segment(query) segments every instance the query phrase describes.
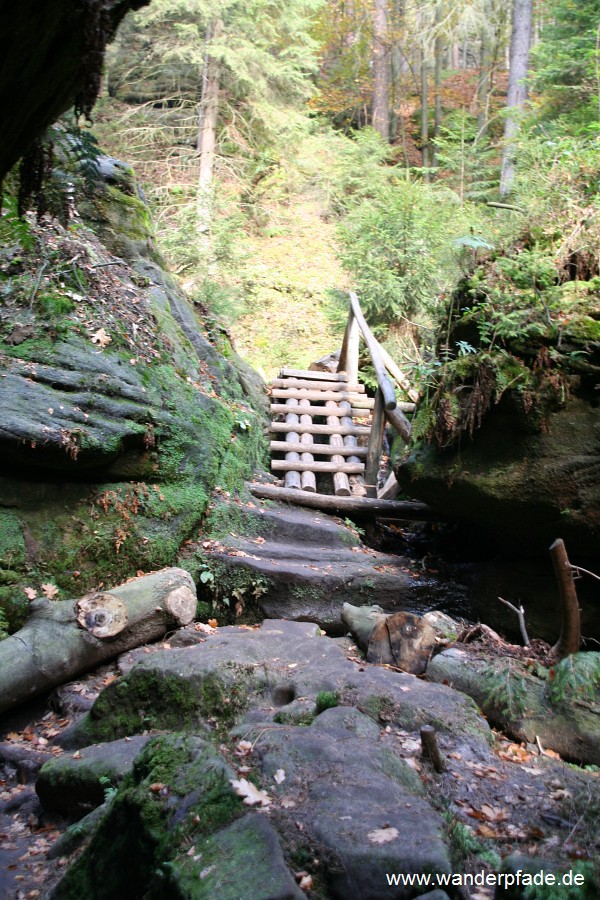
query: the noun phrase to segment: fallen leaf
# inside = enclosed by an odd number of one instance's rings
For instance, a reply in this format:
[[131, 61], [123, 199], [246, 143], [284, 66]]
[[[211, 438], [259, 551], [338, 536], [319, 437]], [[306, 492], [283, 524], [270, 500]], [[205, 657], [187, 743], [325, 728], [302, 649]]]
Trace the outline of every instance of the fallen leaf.
[[26, 587], [23, 589], [25, 593], [29, 600], [33, 600], [37, 598], [38, 595], [36, 590], [30, 587]]
[[239, 780], [231, 779], [229, 780], [236, 794], [243, 798], [244, 804], [252, 806], [256, 804], [263, 806], [267, 806], [271, 804], [271, 799], [266, 792], [257, 788], [250, 782], [243, 778]]
[[281, 801], [281, 805], [282, 807], [287, 809], [292, 808], [296, 806], [296, 802], [294, 800], [287, 798], [286, 798]]
[[45, 583], [41, 585], [42, 591], [47, 598], [51, 600], [59, 594], [59, 590], [54, 584], [50, 583]]
[[273, 777], [276, 784], [280, 784], [284, 781], [286, 777], [285, 772], [284, 770], [280, 768], [275, 773]]
[[104, 328], [99, 328], [91, 338], [91, 342], [99, 344], [98, 345], [103, 348], [105, 347], [113, 340]]
[[388, 826], [380, 829], [376, 829], [368, 833], [367, 838], [373, 843], [381, 844], [390, 842], [399, 836], [399, 832], [396, 828]]
[[303, 890], [308, 890], [312, 889], [313, 884], [313, 880], [312, 875], [308, 874], [303, 876], [299, 883], [299, 887]]
[[238, 744], [235, 751], [236, 755], [241, 756], [245, 756], [252, 752], [253, 747], [253, 743], [242, 739]]

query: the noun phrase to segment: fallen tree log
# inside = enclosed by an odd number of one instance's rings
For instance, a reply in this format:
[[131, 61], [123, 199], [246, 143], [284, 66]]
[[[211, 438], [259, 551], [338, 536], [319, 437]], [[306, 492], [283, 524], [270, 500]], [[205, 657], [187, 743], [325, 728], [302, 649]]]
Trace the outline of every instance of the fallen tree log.
[[46, 693], [76, 676], [135, 647], [160, 639], [170, 629], [187, 624], [193, 620], [196, 607], [196, 591], [191, 575], [182, 569], [168, 568], [154, 574], [140, 577], [106, 592], [90, 594], [79, 600], [51, 601], [43, 598], [33, 601], [31, 617], [21, 630], [0, 643], [0, 713], [36, 696]]
[[362, 497], [347, 497], [313, 493], [271, 485], [249, 483], [249, 488], [254, 497], [284, 502], [309, 508], [318, 509], [334, 513], [354, 514], [361, 516], [384, 516], [391, 519], [402, 519], [412, 521], [425, 521], [434, 520], [438, 518], [427, 504], [416, 501], [396, 501]]

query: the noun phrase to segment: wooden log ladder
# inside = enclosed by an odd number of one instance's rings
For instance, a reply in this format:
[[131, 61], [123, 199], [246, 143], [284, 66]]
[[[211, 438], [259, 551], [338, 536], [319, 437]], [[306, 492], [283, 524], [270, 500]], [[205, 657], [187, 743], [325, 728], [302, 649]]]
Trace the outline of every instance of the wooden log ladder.
[[368, 449], [366, 445], [371, 431], [371, 415], [375, 400], [366, 396], [364, 385], [350, 382], [347, 372], [326, 372], [283, 368], [271, 386], [271, 412], [274, 418], [270, 427], [276, 438], [271, 441], [272, 469], [274, 473], [284, 473], [284, 487], [313, 492], [317, 490], [317, 475], [324, 473], [332, 475], [333, 493], [337, 496], [349, 496], [351, 492], [349, 476], [364, 476]]

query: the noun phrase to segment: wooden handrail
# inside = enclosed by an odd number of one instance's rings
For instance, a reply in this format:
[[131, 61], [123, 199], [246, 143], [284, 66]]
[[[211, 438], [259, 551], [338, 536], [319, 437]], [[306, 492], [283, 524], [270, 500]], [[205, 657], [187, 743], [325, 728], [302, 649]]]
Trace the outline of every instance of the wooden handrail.
[[392, 383], [387, 374], [385, 365], [381, 356], [379, 344], [373, 335], [366, 322], [361, 310], [358, 298], [355, 292], [349, 292], [352, 313], [358, 324], [370, 354], [377, 378], [379, 388], [382, 393], [384, 404], [386, 410], [395, 410], [397, 405], [395, 390]]

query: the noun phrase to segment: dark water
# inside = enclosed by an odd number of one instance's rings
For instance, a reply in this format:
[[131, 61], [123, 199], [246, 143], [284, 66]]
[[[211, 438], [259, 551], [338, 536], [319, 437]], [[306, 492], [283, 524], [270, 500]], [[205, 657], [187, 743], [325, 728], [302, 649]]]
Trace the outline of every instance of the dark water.
[[[398, 530], [385, 527], [380, 535], [379, 549], [408, 556], [412, 561], [412, 570], [422, 573], [423, 586], [415, 605], [415, 611], [441, 610], [451, 616], [487, 624], [507, 639], [521, 644], [517, 616], [497, 600], [499, 596], [516, 606], [523, 605], [529, 637], [543, 639], [553, 644], [559, 636], [558, 594], [549, 553], [547, 559], [515, 559], [474, 544], [471, 539], [460, 533], [432, 533], [428, 525]], [[582, 649], [600, 650], [600, 582], [586, 575], [575, 580], [581, 613]], [[575, 551], [570, 551], [570, 561], [600, 574], [598, 561], [578, 560]]]

